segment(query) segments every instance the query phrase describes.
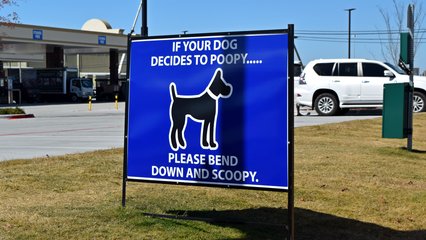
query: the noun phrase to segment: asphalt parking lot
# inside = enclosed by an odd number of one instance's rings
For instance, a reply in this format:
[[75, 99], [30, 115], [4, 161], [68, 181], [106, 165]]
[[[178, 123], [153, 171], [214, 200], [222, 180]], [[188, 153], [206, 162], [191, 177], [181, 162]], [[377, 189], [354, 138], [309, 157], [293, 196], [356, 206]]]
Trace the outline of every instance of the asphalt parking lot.
[[320, 116], [313, 110], [302, 109], [300, 112], [301, 116], [297, 116], [297, 112], [295, 112], [295, 127], [309, 126], [326, 124], [342, 122], [357, 120], [370, 119], [375, 118], [382, 117], [382, 109], [370, 109], [356, 110], [352, 110], [345, 114], [340, 116]]
[[88, 104], [65, 104], [55, 105], [21, 106], [28, 113], [35, 114], [35, 118], [15, 119], [17, 120], [0, 119], [0, 161], [7, 160], [60, 155], [104, 149], [123, 147], [124, 125], [124, 103], [119, 103], [119, 108], [116, 110], [113, 103], [94, 103], [91, 111], [88, 110]]
[[[26, 112], [34, 114], [35, 118], [9, 120], [0, 118], [0, 161], [9, 160], [60, 155], [106, 149], [123, 147], [124, 141], [124, 103], [120, 102], [117, 111], [112, 103], [94, 103], [91, 111], [88, 110], [88, 104], [73, 104], [41, 105], [21, 106]], [[381, 110], [356, 111], [351, 111], [347, 114], [343, 116], [327, 117], [318, 116], [314, 111], [307, 111], [302, 111], [303, 116], [295, 116], [295, 127], [307, 126], [381, 117]]]

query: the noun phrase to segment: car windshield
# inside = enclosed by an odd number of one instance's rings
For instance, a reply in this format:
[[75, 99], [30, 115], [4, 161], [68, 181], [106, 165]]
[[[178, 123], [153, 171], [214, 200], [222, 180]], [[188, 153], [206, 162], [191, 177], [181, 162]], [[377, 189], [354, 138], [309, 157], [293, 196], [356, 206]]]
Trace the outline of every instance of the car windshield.
[[88, 88], [92, 88], [93, 86], [92, 80], [90, 79], [81, 79], [81, 83], [83, 87]]
[[398, 73], [404, 75], [406, 75], [406, 73], [401, 69], [400, 68], [393, 65], [389, 63], [386, 62], [384, 63]]

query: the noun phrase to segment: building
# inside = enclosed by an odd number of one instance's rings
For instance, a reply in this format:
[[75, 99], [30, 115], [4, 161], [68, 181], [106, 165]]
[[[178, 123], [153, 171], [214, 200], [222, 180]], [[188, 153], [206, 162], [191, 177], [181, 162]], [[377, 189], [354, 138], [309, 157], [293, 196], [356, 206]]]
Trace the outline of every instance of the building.
[[[59, 28], [21, 24], [0, 24], [0, 103], [7, 103], [8, 95], [12, 92], [18, 92], [19, 89], [10, 89], [11, 86], [18, 85], [20, 80], [19, 75], [20, 69], [27, 68], [62, 68], [67, 67], [78, 68], [80, 76], [91, 78], [95, 81], [98, 79], [109, 80], [109, 84], [117, 84], [120, 78], [124, 77], [126, 73], [126, 65], [127, 35], [124, 35], [122, 29], [113, 29], [108, 22], [97, 19], [91, 19], [86, 22], [80, 30]], [[10, 81], [16, 84], [9, 84]], [[16, 100], [16, 96], [11, 97]]]

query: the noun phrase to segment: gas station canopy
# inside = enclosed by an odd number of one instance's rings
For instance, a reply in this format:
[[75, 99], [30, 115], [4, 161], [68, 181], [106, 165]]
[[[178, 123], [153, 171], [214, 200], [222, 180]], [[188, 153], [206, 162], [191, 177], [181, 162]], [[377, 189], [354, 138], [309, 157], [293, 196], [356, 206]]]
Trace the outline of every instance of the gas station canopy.
[[119, 29], [112, 29], [110, 25], [106, 22], [98, 19], [91, 19], [84, 24], [81, 30], [59, 28], [21, 24], [0, 24], [0, 61], [43, 61], [46, 57], [46, 53], [50, 52], [52, 48], [58, 48], [62, 50], [63, 54], [109, 53], [112, 48], [120, 52], [124, 52], [127, 47], [127, 35], [123, 35], [123, 30]]

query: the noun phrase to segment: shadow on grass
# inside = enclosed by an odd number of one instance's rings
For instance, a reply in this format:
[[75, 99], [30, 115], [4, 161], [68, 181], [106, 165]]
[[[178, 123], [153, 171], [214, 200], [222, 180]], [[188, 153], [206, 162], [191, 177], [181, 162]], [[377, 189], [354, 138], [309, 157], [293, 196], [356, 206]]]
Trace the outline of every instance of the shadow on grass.
[[[351, 219], [344, 218], [305, 209], [295, 208], [295, 236], [297, 240], [304, 239], [308, 240], [325, 239], [368, 240], [378, 239], [399, 240], [422, 240], [426, 239], [426, 230], [412, 231], [399, 231], [371, 223], [367, 223]], [[211, 224], [223, 227], [229, 227], [236, 228], [243, 232], [247, 236], [243, 239], [285, 239], [287, 232], [285, 225], [287, 225], [287, 210], [274, 208], [259, 208], [257, 209], [252, 209], [221, 211], [181, 211], [179, 210], [169, 211], [168, 214], [172, 214], [179, 218], [207, 222]]]
[[[412, 149], [412, 151], [410, 152], [414, 153], [425, 154], [426, 152], [425, 150], [422, 150]], [[402, 150], [406, 150], [407, 152], [407, 147], [401, 147]]]

